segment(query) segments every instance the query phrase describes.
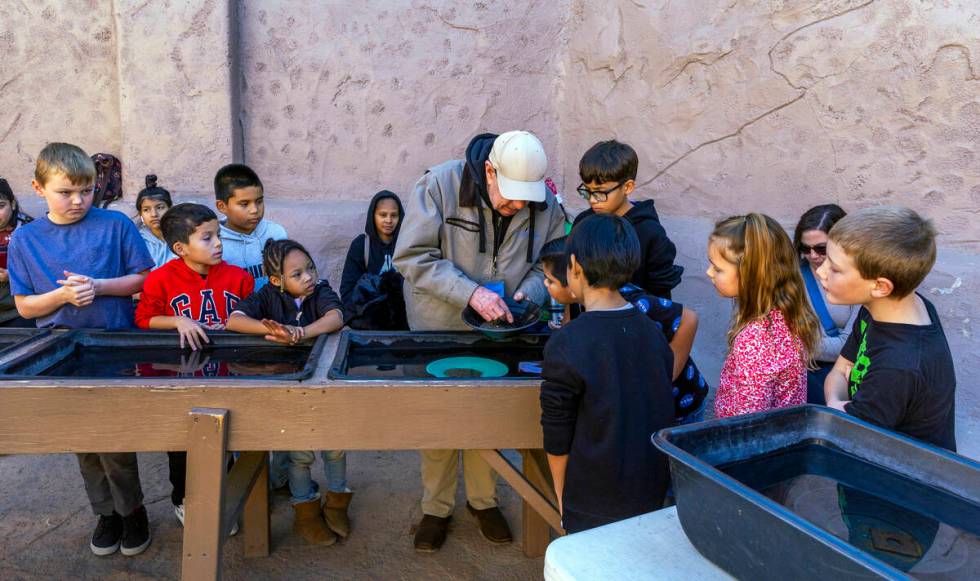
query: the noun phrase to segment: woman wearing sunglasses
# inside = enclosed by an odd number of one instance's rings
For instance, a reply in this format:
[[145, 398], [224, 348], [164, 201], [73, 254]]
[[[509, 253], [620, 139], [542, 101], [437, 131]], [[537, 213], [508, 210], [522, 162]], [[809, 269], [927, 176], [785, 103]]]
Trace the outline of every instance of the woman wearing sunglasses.
[[804, 213], [795, 229], [794, 242], [800, 257], [800, 266], [810, 302], [820, 321], [822, 334], [814, 359], [818, 367], [807, 372], [807, 402], [824, 405], [824, 381], [837, 358], [851, 331], [860, 306], [852, 305], [834, 305], [827, 302], [825, 293], [814, 274], [826, 258], [828, 234], [834, 224], [846, 215], [845, 211], [836, 204], [815, 206]]

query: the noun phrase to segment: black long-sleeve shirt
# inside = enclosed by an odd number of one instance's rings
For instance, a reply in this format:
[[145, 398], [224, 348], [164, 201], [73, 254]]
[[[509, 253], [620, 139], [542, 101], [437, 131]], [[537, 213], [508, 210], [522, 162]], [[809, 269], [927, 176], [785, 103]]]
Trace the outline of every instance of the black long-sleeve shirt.
[[651, 444], [651, 435], [658, 430], [672, 425], [674, 414], [671, 379], [673, 356], [665, 338], [654, 322], [636, 308], [623, 310], [586, 312], [554, 334], [545, 347], [540, 398], [545, 451], [553, 455], [569, 455], [563, 494], [563, 524], [568, 532], [575, 532], [652, 511], [661, 507], [669, 481], [666, 458]]

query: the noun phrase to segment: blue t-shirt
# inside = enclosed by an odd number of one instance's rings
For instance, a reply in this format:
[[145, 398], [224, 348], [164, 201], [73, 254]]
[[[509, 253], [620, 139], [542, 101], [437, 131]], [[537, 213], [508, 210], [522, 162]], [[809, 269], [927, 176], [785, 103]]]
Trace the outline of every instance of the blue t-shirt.
[[[68, 225], [54, 224], [45, 216], [16, 229], [11, 237], [8, 253], [8, 266], [11, 291], [13, 295], [40, 295], [59, 288], [58, 280], [64, 280], [64, 270], [98, 279], [116, 278], [152, 269], [154, 263], [137, 229], [130, 219], [120, 212], [92, 208], [82, 220]], [[131, 297], [97, 296], [91, 305], [81, 308], [67, 304], [48, 315], [37, 319], [38, 327], [121, 329], [134, 327], [133, 305]]]

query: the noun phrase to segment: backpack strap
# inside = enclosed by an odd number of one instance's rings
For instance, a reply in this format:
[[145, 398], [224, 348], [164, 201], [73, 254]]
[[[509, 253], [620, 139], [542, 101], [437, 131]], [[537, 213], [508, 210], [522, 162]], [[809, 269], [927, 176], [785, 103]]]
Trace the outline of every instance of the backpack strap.
[[364, 240], [364, 258], [365, 270], [369, 269], [368, 268], [370, 253], [370, 237], [365, 233]]
[[839, 336], [839, 331], [832, 319], [828, 310], [813, 272], [807, 264], [801, 264], [801, 271], [813, 308], [820, 320], [826, 334], [831, 337], [835, 337]]

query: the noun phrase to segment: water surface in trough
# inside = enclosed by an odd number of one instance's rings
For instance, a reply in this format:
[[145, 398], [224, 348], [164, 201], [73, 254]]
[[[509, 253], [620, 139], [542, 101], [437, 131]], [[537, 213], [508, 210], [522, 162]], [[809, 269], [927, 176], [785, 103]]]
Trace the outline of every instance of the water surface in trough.
[[168, 348], [79, 346], [75, 351], [43, 371], [40, 375], [56, 377], [78, 377], [101, 378], [126, 377], [184, 377], [269, 376], [297, 373], [304, 368], [311, 351], [310, 347], [293, 347], [288, 349], [275, 347], [229, 347], [207, 348], [196, 351]]
[[[358, 378], [424, 379], [433, 377], [431, 363], [447, 358], [465, 358], [473, 357], [493, 360], [507, 367], [505, 378], [540, 377], [538, 365], [543, 356], [543, 345], [492, 343], [481, 344], [476, 347], [447, 343], [439, 345], [427, 345], [353, 346], [349, 354], [346, 377]], [[451, 378], [478, 378], [483, 376], [479, 370], [461, 368], [446, 370], [445, 376]]]
[[914, 577], [922, 579], [980, 579], [980, 506], [887, 469], [867, 462], [834, 447], [811, 442], [789, 447], [743, 461], [719, 466], [721, 470], [786, 507], [801, 517], [863, 551]]

